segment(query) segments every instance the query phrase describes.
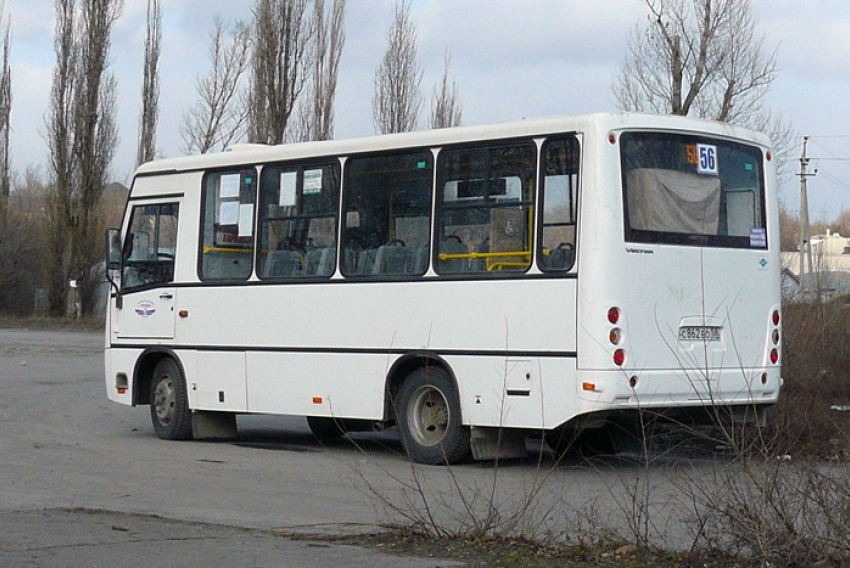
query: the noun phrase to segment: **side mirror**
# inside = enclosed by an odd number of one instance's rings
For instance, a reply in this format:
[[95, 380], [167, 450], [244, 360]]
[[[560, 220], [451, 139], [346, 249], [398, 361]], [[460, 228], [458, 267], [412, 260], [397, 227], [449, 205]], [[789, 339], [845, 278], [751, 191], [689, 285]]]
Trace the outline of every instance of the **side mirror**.
[[108, 229], [106, 233], [106, 277], [112, 288], [114, 289], [117, 309], [123, 309], [123, 299], [118, 285], [113, 278], [112, 272], [121, 269], [122, 255], [122, 247], [120, 231], [116, 229]]
[[106, 266], [107, 270], [118, 270], [121, 268], [122, 248], [120, 233], [119, 229], [108, 229], [106, 235]]

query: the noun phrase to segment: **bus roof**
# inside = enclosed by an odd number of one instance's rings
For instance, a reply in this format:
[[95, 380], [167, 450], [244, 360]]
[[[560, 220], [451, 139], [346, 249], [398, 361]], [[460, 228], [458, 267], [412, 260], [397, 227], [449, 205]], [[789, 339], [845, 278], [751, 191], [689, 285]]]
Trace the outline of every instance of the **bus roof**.
[[631, 129], [685, 131], [697, 131], [722, 137], [749, 141], [767, 148], [772, 145], [766, 135], [731, 124], [680, 116], [636, 113], [597, 113], [571, 116], [543, 117], [490, 125], [468, 126], [318, 142], [310, 142], [275, 145], [253, 144], [238, 144], [229, 151], [158, 160], [141, 165], [136, 173], [140, 175], [184, 171], [289, 160], [385, 151], [405, 148], [430, 147], [484, 140], [546, 135], [563, 132], [580, 132]]

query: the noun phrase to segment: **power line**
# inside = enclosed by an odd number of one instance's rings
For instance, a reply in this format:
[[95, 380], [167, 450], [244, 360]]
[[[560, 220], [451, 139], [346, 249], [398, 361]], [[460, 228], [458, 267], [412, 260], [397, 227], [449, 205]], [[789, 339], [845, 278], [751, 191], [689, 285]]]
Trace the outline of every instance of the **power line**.
[[817, 172], [825, 177], [832, 182], [841, 189], [848, 191], [850, 191], [850, 185], [840, 180], [834, 176], [830, 174], [821, 167], [817, 169]]

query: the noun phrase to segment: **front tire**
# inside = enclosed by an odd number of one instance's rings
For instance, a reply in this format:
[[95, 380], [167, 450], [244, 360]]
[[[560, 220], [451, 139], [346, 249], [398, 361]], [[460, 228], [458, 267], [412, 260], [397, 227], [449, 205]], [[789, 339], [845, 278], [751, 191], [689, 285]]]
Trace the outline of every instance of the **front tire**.
[[150, 407], [152, 422], [156, 433], [159, 438], [169, 440], [184, 440], [192, 438], [191, 412], [189, 408], [185, 379], [179, 365], [172, 358], [164, 358], [156, 365], [150, 388]]
[[415, 462], [432, 465], [444, 463], [452, 464], [464, 461], [470, 456], [470, 430], [462, 424], [460, 404], [456, 387], [445, 370], [437, 367], [423, 367], [416, 370], [405, 379], [398, 393], [396, 409], [398, 427], [402, 443], [409, 457]]

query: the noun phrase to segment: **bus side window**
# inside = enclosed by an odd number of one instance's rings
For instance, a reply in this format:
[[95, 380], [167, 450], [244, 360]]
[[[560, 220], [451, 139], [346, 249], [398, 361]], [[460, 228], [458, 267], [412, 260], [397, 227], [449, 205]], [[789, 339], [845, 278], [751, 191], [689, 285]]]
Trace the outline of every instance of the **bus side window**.
[[536, 154], [535, 147], [531, 140], [485, 147], [447, 148], [440, 154], [438, 170], [439, 204], [436, 269], [439, 273], [526, 271], [531, 264], [533, 225], [532, 219]]
[[579, 177], [579, 144], [575, 137], [547, 139], [542, 148], [541, 171], [542, 208], [541, 215], [541, 234], [538, 252], [538, 265], [542, 271], [564, 271], [570, 269], [575, 261], [576, 230], [577, 224], [577, 192]]
[[345, 211], [340, 264], [343, 275], [383, 277], [392, 276], [421, 276], [428, 268], [433, 162], [431, 150], [414, 150], [401, 154], [353, 157], [347, 161], [344, 200]]
[[265, 167], [262, 173], [260, 189], [260, 213], [257, 257], [258, 275], [264, 279], [299, 278], [303, 277], [326, 278], [334, 274], [340, 170], [338, 162], [327, 164], [303, 164]]
[[256, 191], [256, 172], [252, 167], [239, 170], [209, 173], [205, 179], [202, 212], [202, 239], [199, 257], [199, 275], [202, 280], [245, 280], [250, 276], [252, 268], [254, 203]]

